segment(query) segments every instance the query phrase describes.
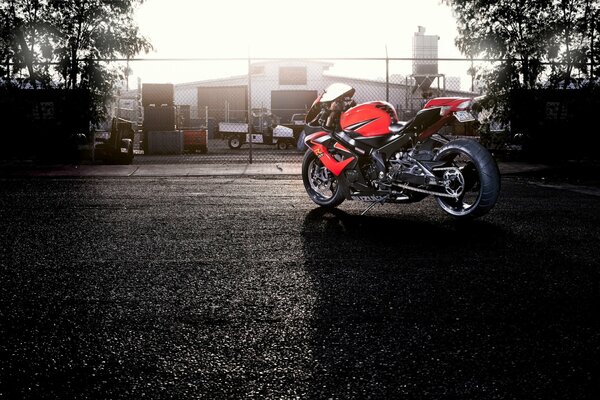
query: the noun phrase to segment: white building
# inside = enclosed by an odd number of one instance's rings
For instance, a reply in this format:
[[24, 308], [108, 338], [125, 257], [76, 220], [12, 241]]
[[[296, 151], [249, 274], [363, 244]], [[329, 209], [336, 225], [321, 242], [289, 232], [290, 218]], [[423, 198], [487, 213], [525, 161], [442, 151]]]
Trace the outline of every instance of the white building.
[[[249, 100], [251, 109], [265, 109], [280, 117], [283, 122], [287, 122], [293, 113], [302, 113], [309, 109], [315, 98], [330, 84], [336, 82], [344, 82], [356, 88], [355, 99], [358, 103], [376, 100], [386, 100], [396, 107], [401, 116], [420, 109], [426, 100], [418, 93], [414, 93], [414, 82], [410, 80], [390, 82], [387, 86], [384, 80], [372, 80], [335, 76], [327, 73], [333, 63], [314, 61], [292, 60], [257, 62], [251, 65], [251, 80], [248, 84], [248, 75], [237, 76], [221, 79], [192, 82], [175, 85], [175, 105], [190, 105], [190, 119], [204, 119], [206, 114], [220, 121], [227, 120], [246, 120]], [[459, 96], [470, 97], [472, 93], [433, 87], [433, 96]]]
[[[418, 82], [413, 76], [400, 79], [396, 76], [391, 76], [388, 83], [383, 79], [365, 79], [334, 75], [329, 72], [333, 63], [307, 60], [281, 60], [277, 61], [255, 62], [250, 65], [251, 79], [249, 83], [247, 74], [225, 78], [191, 82], [174, 85], [174, 101], [178, 114], [176, 118], [177, 126], [194, 127], [206, 126], [207, 116], [209, 120], [209, 131], [213, 131], [217, 123], [223, 121], [246, 122], [248, 117], [248, 109], [262, 109], [280, 118], [281, 123], [287, 123], [293, 114], [306, 112], [318, 95], [329, 85], [336, 82], [343, 82], [357, 89], [353, 99], [358, 103], [376, 100], [387, 100], [395, 107], [401, 120], [408, 120], [422, 107], [429, 97], [447, 96], [474, 97], [479, 94], [462, 91], [444, 84], [443, 80], [437, 79], [427, 91], [423, 91]], [[127, 103], [127, 109], [117, 110], [117, 115], [133, 120], [139, 115], [139, 124], [143, 123], [143, 114], [141, 108], [141, 92], [140, 88], [122, 94], [122, 104], [125, 99], [137, 99], [137, 109], [129, 110], [131, 101]]]

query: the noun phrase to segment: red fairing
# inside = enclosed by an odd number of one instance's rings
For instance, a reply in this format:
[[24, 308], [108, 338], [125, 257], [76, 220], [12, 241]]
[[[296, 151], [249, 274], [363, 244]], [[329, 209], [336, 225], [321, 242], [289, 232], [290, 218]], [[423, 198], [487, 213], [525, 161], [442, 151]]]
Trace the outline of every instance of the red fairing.
[[305, 143], [309, 146], [311, 146], [312, 142], [313, 141], [323, 136], [328, 134], [327, 132], [323, 131], [319, 132], [317, 132], [309, 135], [304, 139]]
[[[354, 157], [350, 157], [339, 161], [328, 151], [327, 147], [320, 143], [316, 142], [317, 139], [328, 134], [327, 132], [318, 132], [308, 136], [305, 141], [311, 150], [320, 160], [322, 164], [336, 176], [339, 176], [344, 169], [356, 158]], [[343, 148], [346, 152], [347, 149]]]
[[339, 143], [336, 142], [334, 145], [334, 148], [341, 151], [351, 154], [351, 152], [345, 147]]
[[336, 176], [339, 176], [349, 163], [350, 164], [356, 157], [350, 157], [346, 159], [339, 161], [334, 158], [327, 150], [325, 146], [318, 144], [312, 148], [313, 152], [317, 155], [324, 166]]
[[470, 98], [452, 97], [441, 97], [439, 98], [435, 98], [430, 100], [425, 104], [424, 109], [438, 107], [451, 107], [450, 111], [464, 110], [470, 106], [471, 100]]
[[379, 101], [374, 101], [361, 104], [349, 109], [341, 115], [340, 121], [342, 129], [349, 132], [354, 132], [366, 137], [386, 135], [390, 133], [389, 127], [393, 123], [398, 122], [397, 114], [393, 106], [387, 102]]

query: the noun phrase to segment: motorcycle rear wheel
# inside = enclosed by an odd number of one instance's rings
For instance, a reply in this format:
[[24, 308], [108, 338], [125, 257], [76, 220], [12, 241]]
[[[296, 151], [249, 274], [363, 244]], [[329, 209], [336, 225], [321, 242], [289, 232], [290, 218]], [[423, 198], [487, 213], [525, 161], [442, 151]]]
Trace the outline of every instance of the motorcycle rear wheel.
[[477, 142], [469, 139], [457, 139], [450, 142], [441, 147], [435, 157], [435, 161], [445, 161], [448, 167], [456, 167], [460, 173], [453, 171], [449, 172], [445, 177], [448, 181], [447, 192], [460, 194], [458, 198], [436, 197], [437, 202], [444, 211], [453, 216], [462, 219], [479, 217], [488, 213], [496, 204], [500, 190], [500, 176], [497, 164], [487, 149]]
[[318, 205], [322, 207], [331, 208], [337, 207], [345, 200], [347, 191], [344, 179], [340, 176], [337, 177], [323, 165], [317, 156], [309, 149], [304, 156], [302, 166], [302, 176], [305, 189], [311, 200]]

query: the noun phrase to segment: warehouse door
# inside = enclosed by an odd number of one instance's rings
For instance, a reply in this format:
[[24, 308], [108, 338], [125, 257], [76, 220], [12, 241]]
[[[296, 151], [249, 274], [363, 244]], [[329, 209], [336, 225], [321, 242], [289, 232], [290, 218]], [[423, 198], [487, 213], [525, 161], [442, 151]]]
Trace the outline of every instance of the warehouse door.
[[198, 114], [203, 116], [208, 105], [208, 112], [209, 118], [214, 119], [218, 122], [246, 122], [248, 112], [247, 86], [232, 86], [228, 87], [198, 87]]
[[306, 113], [318, 95], [316, 90], [282, 90], [280, 91], [271, 91], [271, 101], [272, 113], [281, 118], [281, 123], [289, 123], [293, 114], [300, 113]]

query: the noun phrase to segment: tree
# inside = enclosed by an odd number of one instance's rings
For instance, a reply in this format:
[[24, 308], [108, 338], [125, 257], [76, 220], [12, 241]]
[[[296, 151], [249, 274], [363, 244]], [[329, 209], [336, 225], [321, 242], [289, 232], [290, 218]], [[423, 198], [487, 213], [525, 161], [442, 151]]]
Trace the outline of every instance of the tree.
[[[32, 83], [34, 87], [51, 85], [69, 89], [83, 89], [89, 92], [92, 101], [91, 118], [95, 124], [105, 117], [107, 103], [112, 97], [116, 83], [121, 73], [106, 60], [118, 58], [130, 58], [143, 51], [150, 51], [151, 44], [141, 35], [133, 19], [133, 10], [144, 0], [0, 0], [0, 18], [3, 22], [3, 28], [0, 32], [0, 54], [3, 58], [3, 65], [12, 64], [11, 76], [17, 75]], [[10, 71], [1, 70], [5, 77]]]
[[13, 63], [13, 73], [16, 73], [22, 69], [27, 68], [28, 76], [32, 79], [38, 78], [34, 67], [34, 63], [40, 60], [36, 59], [35, 49], [38, 43], [38, 37], [37, 32], [43, 24], [42, 20], [43, 16], [43, 4], [38, 0], [16, 1], [18, 0], [5, 0], [0, 3], [0, 18], [3, 23], [3, 28], [0, 32], [2, 36], [0, 43], [2, 46], [0, 53], [3, 57], [6, 64]]
[[552, 45], [557, 51], [554, 59], [559, 67], [554, 66], [550, 80], [555, 87], [561, 86], [566, 87], [575, 82], [574, 75], [580, 76], [595, 77], [599, 76], [598, 71], [593, 70], [594, 61], [598, 56], [598, 37], [597, 33], [599, 27], [597, 22], [600, 15], [600, 4], [593, 0], [557, 0], [553, 3], [555, 7], [554, 14], [555, 18], [553, 23], [556, 34]]
[[513, 90], [522, 88], [529, 89], [540, 85], [542, 78], [545, 84], [565, 87], [572, 83], [575, 75], [579, 77], [597, 77], [599, 71], [586, 66], [597, 64], [599, 4], [594, 0], [445, 0], [452, 8], [456, 17], [459, 35], [455, 42], [463, 53], [470, 57], [484, 57], [499, 60], [493, 68], [481, 71], [479, 77], [487, 87], [487, 107], [493, 109], [495, 119], [507, 121], [510, 94]]
[[550, 28], [546, 22], [551, 14], [551, 0], [542, 0], [534, 2], [523, 0], [447, 0], [456, 15], [459, 35], [456, 41], [458, 48], [466, 55], [473, 58], [482, 57], [499, 60], [496, 66], [489, 70], [480, 72], [478, 79], [483, 80], [487, 87], [487, 106], [495, 111], [495, 117], [504, 120], [508, 118], [507, 100], [512, 89], [520, 87], [532, 87], [541, 72], [541, 60], [546, 52], [545, 43], [551, 35]]

